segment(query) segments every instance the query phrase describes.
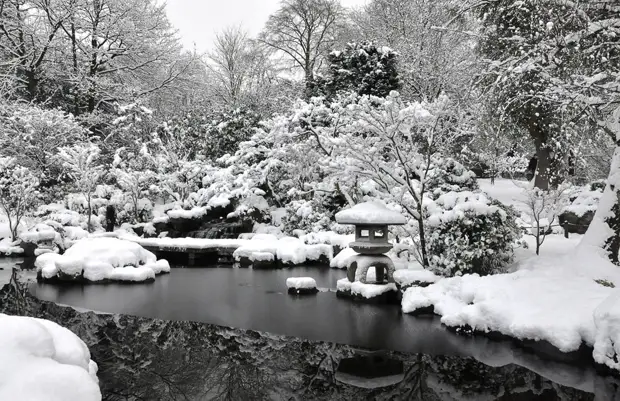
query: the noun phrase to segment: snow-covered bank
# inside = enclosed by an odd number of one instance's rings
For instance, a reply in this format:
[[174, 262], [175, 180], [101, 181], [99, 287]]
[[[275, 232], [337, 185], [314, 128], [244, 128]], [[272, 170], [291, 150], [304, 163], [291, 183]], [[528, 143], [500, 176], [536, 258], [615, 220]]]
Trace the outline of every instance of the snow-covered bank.
[[133, 282], [154, 280], [157, 274], [170, 272], [170, 266], [166, 260], [157, 260], [156, 256], [136, 243], [113, 238], [100, 237], [84, 239], [77, 242], [63, 255], [48, 253], [41, 255], [37, 258], [35, 264], [38, 276], [44, 280], [56, 279], [72, 281], [77, 280], [85, 280], [89, 282], [114, 281], [126, 281]]
[[568, 240], [557, 236], [551, 236], [546, 256], [525, 258], [525, 252], [520, 252], [521, 261], [515, 267], [515, 272], [481, 277], [477, 275], [466, 275], [462, 277], [445, 278], [427, 287], [413, 287], [405, 291], [402, 302], [403, 312], [408, 313], [433, 307], [435, 313], [441, 316], [442, 323], [451, 327], [469, 327], [476, 331], [487, 332], [494, 331], [522, 340], [545, 340], [564, 352], [576, 351], [584, 343], [594, 348], [594, 359], [599, 363], [618, 369], [617, 355], [620, 348], [620, 333], [620, 312], [618, 305], [620, 280], [620, 269], [596, 253], [576, 248], [580, 238], [575, 236]]
[[102, 399], [98, 384], [96, 363], [90, 359], [90, 353], [84, 342], [72, 332], [48, 320], [0, 314], [0, 400], [38, 401], [97, 401]]

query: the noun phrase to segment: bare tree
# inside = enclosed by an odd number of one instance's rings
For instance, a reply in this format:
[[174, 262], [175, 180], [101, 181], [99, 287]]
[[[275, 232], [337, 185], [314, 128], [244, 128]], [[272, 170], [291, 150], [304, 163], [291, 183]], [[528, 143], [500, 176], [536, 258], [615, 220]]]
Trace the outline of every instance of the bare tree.
[[57, 37], [61, 27], [70, 14], [74, 1], [63, 2], [59, 0], [37, 0], [33, 1], [19, 0], [0, 0], [0, 78], [5, 93], [14, 89], [22, 93], [29, 100], [36, 100], [40, 95], [39, 90], [40, 84], [45, 75], [44, 71], [58, 41]]
[[293, 62], [294, 66], [302, 69], [307, 91], [312, 87], [316, 70], [320, 67], [325, 55], [333, 46], [339, 21], [343, 14], [343, 9], [337, 1], [333, 0], [282, 0], [280, 9], [274, 14], [270, 16], [260, 38], [261, 42], [282, 53]]
[[249, 69], [250, 65], [251, 51], [248, 45], [248, 34], [240, 27], [228, 27], [216, 35], [214, 46], [215, 50], [209, 54], [207, 66], [212, 73], [217, 83], [216, 94], [222, 99], [224, 103], [235, 108], [239, 104], [242, 91], [250, 73]]

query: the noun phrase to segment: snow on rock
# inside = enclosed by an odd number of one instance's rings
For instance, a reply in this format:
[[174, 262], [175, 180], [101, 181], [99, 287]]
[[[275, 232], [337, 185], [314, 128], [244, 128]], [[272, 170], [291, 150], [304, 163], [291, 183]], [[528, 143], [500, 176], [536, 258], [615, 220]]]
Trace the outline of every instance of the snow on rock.
[[0, 376], [0, 400], [41, 401], [101, 401], [101, 395], [98, 384], [96, 363], [91, 360], [89, 350], [82, 340], [69, 330], [50, 321], [35, 318], [12, 316], [0, 314]]
[[[331, 246], [322, 244], [307, 245], [302, 240], [292, 237], [285, 237], [278, 239], [274, 235], [266, 234], [254, 234], [250, 239], [240, 240], [244, 243], [233, 252], [233, 257], [238, 263], [243, 258], [247, 258], [250, 262], [259, 261], [273, 261], [277, 260], [285, 264], [294, 265], [298, 265], [306, 263], [322, 261], [331, 261], [333, 257], [333, 251]], [[267, 256], [268, 253], [273, 256]]]
[[368, 299], [375, 298], [385, 293], [392, 291], [397, 291], [396, 283], [380, 284], [365, 284], [358, 281], [350, 282], [346, 277], [337, 281], [337, 291], [342, 292], [351, 292], [352, 295], [362, 297]]
[[434, 283], [439, 280], [440, 277], [436, 275], [430, 270], [418, 269], [401, 269], [394, 272], [394, 279], [396, 283], [402, 287], [409, 287], [413, 285], [430, 283]]
[[304, 243], [309, 244], [326, 244], [339, 247], [344, 248], [348, 247], [350, 243], [355, 241], [355, 235], [351, 234], [347, 235], [339, 234], [333, 231], [322, 231], [320, 232], [315, 232], [304, 234], [299, 237]]
[[330, 263], [330, 267], [334, 268], [345, 269], [348, 267], [351, 257], [359, 254], [351, 248], [345, 248], [340, 252], [332, 259]]
[[323, 260], [330, 261], [330, 264], [333, 257], [333, 250], [332, 246], [324, 244], [316, 244], [312, 245], [305, 245], [305, 258], [307, 261], [316, 262]]
[[301, 264], [306, 261], [306, 247], [304, 243], [297, 238], [289, 237], [285, 237], [278, 241], [277, 251], [276, 255], [278, 260], [282, 261], [283, 263], [295, 265]]
[[335, 218], [339, 224], [363, 224], [386, 225], [401, 225], [406, 223], [406, 218], [399, 213], [389, 209], [383, 205], [377, 202], [366, 202], [355, 205], [354, 207], [336, 213]]
[[317, 288], [315, 279], [308, 277], [290, 277], [292, 278], [287, 278], [286, 282], [287, 288], [292, 289], [290, 288], [297, 289], [313, 289]]
[[[405, 291], [402, 301], [402, 311], [408, 313], [433, 305], [435, 313], [442, 316], [441, 321], [448, 326], [455, 327], [468, 326], [482, 332], [496, 331], [517, 339], [545, 340], [564, 352], [576, 351], [583, 342], [591, 346], [598, 344], [599, 360], [607, 352], [606, 339], [616, 334], [608, 327], [616, 327], [614, 314], [606, 312], [611, 308], [597, 309], [608, 297], [618, 291], [603, 285], [595, 280], [605, 280], [615, 285], [620, 286], [620, 270], [606, 259], [595, 253], [580, 250], [559, 255], [533, 257], [523, 261], [516, 272], [489, 276], [468, 275], [442, 279], [426, 287], [411, 287]], [[566, 240], [567, 247], [574, 242]]]
[[189, 210], [180, 209], [168, 210], [167, 215], [171, 218], [182, 219], [180, 218], [189, 219], [196, 219], [201, 218], [207, 213], [208, 209], [205, 207], [195, 207]]
[[19, 234], [19, 238], [25, 242], [37, 243], [43, 241], [60, 240], [60, 235], [49, 225], [40, 223], [42, 224], [37, 224], [30, 230], [23, 232]]
[[577, 217], [581, 217], [590, 212], [595, 212], [601, 199], [603, 195], [603, 190], [599, 189], [591, 190], [589, 185], [582, 189], [577, 196], [571, 203], [563, 209], [563, 212], [574, 213]]
[[20, 241], [13, 241], [8, 238], [0, 239], [0, 254], [7, 255], [5, 256], [24, 254], [24, 249], [18, 245]]
[[620, 363], [618, 359], [620, 355], [620, 290], [615, 290], [612, 294], [603, 301], [596, 309], [594, 313], [594, 322], [596, 329], [596, 335], [594, 344], [593, 357], [596, 362], [607, 366], [613, 369], [620, 370]]
[[38, 256], [35, 262], [38, 275], [44, 279], [50, 279], [56, 277], [64, 279], [76, 279], [82, 277], [89, 281], [115, 280], [122, 281], [142, 281], [154, 279], [157, 274], [171, 271], [167, 261], [156, 259], [155, 255], [136, 243], [114, 238], [100, 237], [83, 239], [78, 241], [62, 255], [48, 253]]

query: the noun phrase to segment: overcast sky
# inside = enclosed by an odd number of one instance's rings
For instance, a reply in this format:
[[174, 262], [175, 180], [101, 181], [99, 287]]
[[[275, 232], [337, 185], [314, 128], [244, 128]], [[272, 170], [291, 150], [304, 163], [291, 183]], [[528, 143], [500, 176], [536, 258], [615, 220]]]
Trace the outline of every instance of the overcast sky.
[[[270, 14], [278, 9], [279, 0], [167, 0], [167, 10], [170, 21], [179, 31], [184, 46], [188, 49], [193, 49], [195, 43], [198, 52], [209, 50], [214, 39], [215, 33], [229, 26], [242, 24], [245, 29], [253, 36], [259, 33]], [[365, 4], [366, 0], [341, 0], [342, 5], [349, 7]]]

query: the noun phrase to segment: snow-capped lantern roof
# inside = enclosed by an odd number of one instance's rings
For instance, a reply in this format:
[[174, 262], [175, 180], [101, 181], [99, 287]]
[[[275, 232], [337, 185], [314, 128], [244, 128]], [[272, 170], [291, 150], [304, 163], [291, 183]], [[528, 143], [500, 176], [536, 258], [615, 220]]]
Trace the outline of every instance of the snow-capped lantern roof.
[[406, 220], [404, 216], [397, 212], [390, 210], [380, 203], [374, 202], [365, 202], [355, 205], [354, 207], [336, 213], [335, 217], [336, 221], [340, 224], [367, 225], [402, 225], [406, 224]]

